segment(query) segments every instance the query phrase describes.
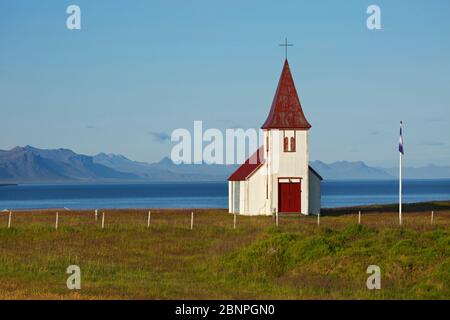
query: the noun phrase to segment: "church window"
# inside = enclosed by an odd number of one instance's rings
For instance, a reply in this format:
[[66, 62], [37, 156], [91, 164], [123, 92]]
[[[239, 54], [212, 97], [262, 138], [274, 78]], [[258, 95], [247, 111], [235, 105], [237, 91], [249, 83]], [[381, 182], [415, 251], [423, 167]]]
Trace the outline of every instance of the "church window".
[[284, 152], [288, 152], [289, 150], [289, 139], [288, 137], [284, 137]]
[[290, 150], [291, 152], [295, 152], [296, 150], [296, 144], [295, 137], [291, 137], [290, 140]]

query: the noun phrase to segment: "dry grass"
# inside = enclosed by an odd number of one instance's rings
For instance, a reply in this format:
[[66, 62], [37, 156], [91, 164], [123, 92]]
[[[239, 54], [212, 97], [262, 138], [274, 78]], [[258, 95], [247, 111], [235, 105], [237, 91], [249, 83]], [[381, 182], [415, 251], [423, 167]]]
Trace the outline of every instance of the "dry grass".
[[[363, 228], [355, 226], [358, 214], [322, 216], [320, 228], [315, 217], [281, 216], [279, 228], [275, 228], [272, 217], [237, 217], [237, 229], [233, 231], [233, 216], [222, 210], [196, 209], [194, 230], [190, 230], [190, 210], [162, 210], [152, 210], [152, 226], [147, 230], [147, 210], [107, 210], [105, 216], [105, 229], [101, 230], [101, 211], [97, 222], [92, 211], [59, 211], [59, 229], [55, 230], [55, 210], [13, 212], [12, 229], [7, 229], [7, 214], [0, 213], [0, 299], [207, 299], [287, 299], [310, 298], [314, 299], [373, 298], [423, 298], [450, 299], [449, 280], [450, 264], [448, 247], [450, 243], [450, 211], [435, 212], [435, 224], [431, 225], [429, 212], [412, 212], [405, 214], [404, 226], [400, 229], [396, 213], [367, 213], [362, 216]], [[383, 271], [383, 289], [377, 292], [366, 290], [366, 269], [369, 264], [379, 264]], [[72, 264], [80, 265], [82, 274], [82, 289], [75, 292], [66, 288], [66, 268]]]

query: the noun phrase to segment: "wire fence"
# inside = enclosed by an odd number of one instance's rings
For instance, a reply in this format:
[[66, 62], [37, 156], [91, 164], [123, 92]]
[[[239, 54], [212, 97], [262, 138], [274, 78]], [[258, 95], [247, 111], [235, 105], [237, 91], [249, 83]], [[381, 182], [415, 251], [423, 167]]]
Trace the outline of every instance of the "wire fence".
[[[287, 230], [306, 227], [311, 228], [338, 228], [353, 224], [364, 225], [370, 227], [399, 227], [398, 216], [394, 213], [367, 213], [361, 212], [337, 215], [311, 215], [307, 216], [298, 214], [275, 214], [271, 216], [247, 216], [236, 214], [230, 214], [226, 210], [214, 209], [145, 209], [111, 210], [102, 209], [90, 210], [56, 210], [9, 211], [0, 213], [0, 228], [15, 229], [35, 227], [40, 228], [52, 228], [56, 231], [65, 228], [78, 228], [85, 227], [98, 228], [104, 230], [122, 228], [145, 228], [149, 229], [161, 227], [170, 228], [180, 228], [193, 231], [197, 229], [206, 227], [227, 228], [234, 230], [242, 228], [256, 228], [273, 227]], [[438, 226], [450, 226], [450, 211], [430, 211], [404, 214], [404, 228], [430, 228]]]

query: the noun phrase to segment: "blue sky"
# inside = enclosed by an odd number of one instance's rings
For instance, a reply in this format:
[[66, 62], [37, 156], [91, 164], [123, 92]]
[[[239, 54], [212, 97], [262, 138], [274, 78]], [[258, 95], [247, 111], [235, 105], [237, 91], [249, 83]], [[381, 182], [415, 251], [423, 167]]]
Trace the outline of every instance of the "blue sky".
[[[167, 1], [39, 1], [1, 0], [0, 5], [0, 149], [8, 149], [18, 145], [31, 145], [44, 148], [66, 147], [80, 153], [93, 154], [104, 151], [123, 154], [135, 160], [156, 161], [169, 154], [172, 146], [166, 138], [174, 128], [192, 128], [194, 120], [203, 120], [204, 126], [222, 129], [230, 127], [259, 128], [267, 116], [284, 60], [284, 50], [278, 46], [286, 35], [295, 46], [289, 50], [289, 61], [306, 116], [313, 127], [310, 133], [311, 158], [327, 162], [339, 160], [362, 160], [373, 165], [393, 166], [397, 164], [398, 121], [404, 119], [405, 165], [450, 164], [450, 1], [423, 1]], [[82, 30], [66, 29], [66, 7], [71, 4], [80, 5], [82, 15]], [[372, 31], [366, 28], [366, 9], [372, 3], [381, 7], [382, 30]]]

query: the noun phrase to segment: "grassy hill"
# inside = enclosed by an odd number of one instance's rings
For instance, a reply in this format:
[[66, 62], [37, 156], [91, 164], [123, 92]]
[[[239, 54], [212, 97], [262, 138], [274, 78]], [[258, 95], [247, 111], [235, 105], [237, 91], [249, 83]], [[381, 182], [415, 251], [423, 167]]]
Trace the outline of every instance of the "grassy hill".
[[[0, 298], [87, 299], [120, 298], [145, 299], [391, 299], [450, 299], [450, 210], [443, 209], [435, 213], [435, 224], [431, 225], [429, 212], [410, 212], [405, 215], [403, 228], [398, 227], [397, 215], [393, 212], [362, 214], [362, 225], [358, 225], [356, 214], [323, 216], [319, 227], [315, 217], [281, 216], [278, 229], [271, 217], [237, 217], [237, 229], [233, 230], [233, 216], [222, 210], [196, 210], [194, 230], [190, 230], [190, 210], [153, 210], [151, 227], [146, 229], [147, 213], [142, 210], [118, 210], [106, 212], [105, 229], [101, 230], [101, 217], [96, 222], [92, 211], [60, 211], [59, 230], [54, 229], [55, 211], [14, 212], [11, 229], [6, 229], [7, 213], [0, 213]], [[81, 290], [69, 291], [66, 286], [66, 268], [73, 264], [81, 266]], [[366, 289], [367, 267], [373, 264], [380, 266], [382, 273], [381, 290]]]

